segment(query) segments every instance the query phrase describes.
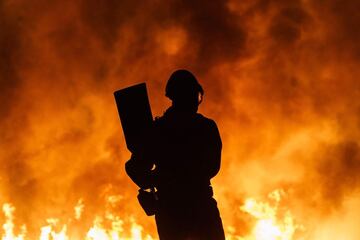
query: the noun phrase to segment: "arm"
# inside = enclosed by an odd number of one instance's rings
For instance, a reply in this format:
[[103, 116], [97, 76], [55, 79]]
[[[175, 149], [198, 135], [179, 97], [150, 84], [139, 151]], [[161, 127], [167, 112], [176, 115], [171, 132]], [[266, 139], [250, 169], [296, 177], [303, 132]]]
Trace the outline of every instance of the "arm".
[[156, 119], [154, 122], [153, 128], [151, 128], [149, 133], [144, 136], [151, 136], [151, 140], [149, 137], [143, 144], [143, 149], [132, 153], [131, 159], [126, 162], [125, 166], [126, 172], [131, 179], [136, 184], [141, 188], [148, 189], [156, 186], [156, 168], [154, 169], [155, 164], [154, 160], [156, 159], [156, 145], [158, 137], [157, 131], [160, 119]]
[[155, 176], [154, 171], [152, 169], [154, 165], [147, 157], [141, 154], [139, 154], [133, 153], [130, 159], [126, 162], [125, 167], [126, 172], [131, 179], [136, 184], [141, 188], [146, 189], [153, 187], [154, 187], [155, 179], [154, 181]]
[[204, 159], [203, 166], [207, 174], [210, 179], [212, 178], [219, 172], [221, 163], [221, 157], [222, 143], [221, 138], [216, 124], [212, 119], [209, 123], [209, 126], [207, 130], [207, 134], [206, 144], [204, 147]]

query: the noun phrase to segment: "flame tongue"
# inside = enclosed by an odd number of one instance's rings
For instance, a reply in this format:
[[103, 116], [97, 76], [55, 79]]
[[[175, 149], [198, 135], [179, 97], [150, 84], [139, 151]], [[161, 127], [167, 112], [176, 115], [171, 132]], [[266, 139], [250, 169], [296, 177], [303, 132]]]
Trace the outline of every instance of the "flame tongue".
[[6, 219], [4, 225], [3, 223], [4, 235], [2, 236], [2, 240], [22, 240], [25, 238], [26, 232], [26, 227], [25, 225], [21, 226], [21, 230], [19, 234], [17, 235], [14, 234], [14, 230], [15, 228], [14, 221], [13, 223], [14, 218], [13, 214], [16, 208], [9, 203], [5, 203], [4, 205], [3, 203], [2, 209]]
[[289, 210], [285, 207], [281, 205], [282, 196], [286, 194], [283, 190], [279, 189], [270, 193], [264, 201], [259, 201], [252, 198], [247, 198], [244, 203], [239, 209], [250, 216], [249, 222], [253, 223], [249, 232], [246, 236], [240, 236], [235, 234], [236, 230], [234, 227], [227, 228], [228, 230], [227, 239], [252, 240], [287, 240], [304, 239], [299, 237], [295, 237], [296, 233], [299, 236], [306, 230], [303, 226], [295, 223], [294, 218]]
[[[93, 226], [88, 231], [81, 239], [92, 240], [152, 240], [153, 238], [148, 234], [143, 234], [143, 228], [138, 224], [136, 222], [134, 218], [130, 218], [131, 225], [130, 234], [128, 237], [124, 232], [123, 225], [124, 221], [120, 217], [113, 214], [109, 214], [106, 216], [96, 216], [93, 222]], [[28, 239], [26, 236], [26, 227], [24, 224], [20, 229], [20, 233], [16, 235], [14, 231], [16, 227], [14, 223], [14, 217], [15, 207], [8, 203], [3, 204], [3, 212], [6, 219], [3, 225], [4, 233], [1, 240], [23, 240]], [[42, 227], [41, 226], [39, 240], [63, 240], [74, 239], [69, 236], [67, 231], [68, 227], [68, 224], [62, 225], [59, 231], [59, 219], [55, 218], [48, 218], [46, 221], [48, 224]], [[105, 221], [110, 223], [108, 228], [103, 225]], [[79, 220], [79, 215], [75, 214], [74, 219]], [[82, 207], [84, 206], [81, 200], [78, 200]], [[70, 218], [69, 222], [71, 222]]]
[[[285, 193], [281, 190], [275, 190], [268, 195], [268, 202], [261, 202], [251, 198], [246, 199], [243, 205], [238, 208], [255, 219], [255, 223], [249, 235], [243, 237], [232, 234], [230, 230], [227, 235], [227, 239], [253, 240], [293, 240], [295, 232], [299, 230], [304, 230], [303, 227], [294, 223], [294, 219], [290, 211], [286, 210], [280, 217], [279, 207], [281, 203], [281, 198]], [[132, 217], [128, 220], [131, 224], [130, 231], [130, 235], [126, 236], [124, 229], [124, 220], [112, 212], [107, 211], [104, 216], [96, 216], [92, 225], [82, 239], [91, 240], [150, 240], [154, 238], [148, 234], [143, 234], [143, 227], [136, 223], [136, 220]], [[48, 218], [46, 226], [41, 227], [40, 240], [67, 240], [72, 238], [67, 233], [68, 223], [59, 227], [59, 219], [55, 218]], [[3, 205], [3, 212], [6, 218], [3, 228], [5, 232], [2, 238], [4, 240], [22, 240], [26, 239], [26, 226], [21, 226], [21, 231], [17, 236], [14, 232], [15, 227], [14, 222], [14, 215], [15, 207], [8, 203]], [[82, 199], [80, 199], [74, 209], [74, 218], [69, 220], [70, 224], [74, 220], [81, 220], [81, 216], [85, 209], [85, 205]], [[112, 196], [108, 198], [109, 203], [117, 202], [122, 196]]]

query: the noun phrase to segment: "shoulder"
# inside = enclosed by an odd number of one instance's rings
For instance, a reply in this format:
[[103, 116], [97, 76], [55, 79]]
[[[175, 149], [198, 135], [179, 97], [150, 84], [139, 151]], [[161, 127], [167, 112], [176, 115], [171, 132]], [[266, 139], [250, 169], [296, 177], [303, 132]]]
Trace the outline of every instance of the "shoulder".
[[198, 114], [198, 118], [201, 123], [204, 135], [206, 136], [206, 139], [207, 141], [216, 142], [217, 145], [221, 147], [222, 143], [221, 142], [221, 138], [216, 122], [212, 119], [206, 117], [200, 114]]
[[200, 124], [207, 128], [208, 129], [216, 130], [217, 131], [218, 127], [217, 129], [217, 125], [216, 123], [213, 119], [206, 117], [201, 114], [197, 113], [197, 118]]
[[215, 121], [213, 119], [206, 117], [203, 115], [199, 113], [197, 113], [196, 116], [198, 120], [199, 121], [203, 123], [204, 124], [212, 125], [216, 125]]

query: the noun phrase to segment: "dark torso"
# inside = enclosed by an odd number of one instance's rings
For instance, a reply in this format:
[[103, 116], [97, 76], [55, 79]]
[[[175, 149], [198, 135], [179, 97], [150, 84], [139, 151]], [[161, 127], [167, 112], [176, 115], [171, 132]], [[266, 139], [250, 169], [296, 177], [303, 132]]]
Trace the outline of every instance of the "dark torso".
[[200, 190], [209, 186], [211, 177], [206, 170], [206, 165], [212, 164], [205, 159], [205, 151], [211, 151], [208, 147], [208, 142], [212, 136], [209, 136], [208, 128], [209, 130], [211, 120], [206, 118], [199, 114], [186, 114], [171, 112], [161, 118], [157, 119], [155, 123], [156, 140], [154, 149], [156, 151], [154, 160], [157, 167], [158, 178], [157, 185], [159, 191], [171, 191], [171, 189], [176, 189], [186, 191]]
[[209, 240], [214, 239], [224, 239], [224, 235], [221, 220], [216, 202], [212, 197], [213, 193], [210, 184], [210, 179], [216, 175], [219, 170], [221, 153], [221, 140], [215, 122], [199, 114], [195, 113], [191, 114], [173, 111], [171, 109], [166, 112], [164, 116], [156, 120], [154, 130], [156, 135], [153, 149], [156, 168], [156, 186], [158, 190], [159, 198], [159, 208], [156, 218], [159, 234], [161, 239], [205, 239]]
[[162, 117], [156, 119], [146, 147], [142, 153], [133, 153], [132, 158], [126, 163], [126, 170], [128, 174], [137, 185], [142, 188], [156, 187], [159, 198], [157, 210], [155, 214], [158, 231], [161, 240], [182, 240], [186, 239], [207, 240], [225, 240], [222, 223], [215, 199], [209, 182], [218, 172], [220, 167], [222, 142], [217, 127], [214, 121], [196, 113], [182, 112], [169, 108]]

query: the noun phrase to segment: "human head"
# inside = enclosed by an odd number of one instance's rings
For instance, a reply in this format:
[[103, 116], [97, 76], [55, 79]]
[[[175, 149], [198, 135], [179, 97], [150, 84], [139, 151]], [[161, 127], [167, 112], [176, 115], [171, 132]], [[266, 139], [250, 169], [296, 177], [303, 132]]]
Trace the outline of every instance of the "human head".
[[194, 75], [188, 70], [181, 69], [172, 73], [167, 83], [165, 91], [167, 93], [165, 94], [172, 102], [174, 107], [179, 109], [196, 112], [200, 103], [201, 103], [204, 92], [202, 86], [198, 82]]

